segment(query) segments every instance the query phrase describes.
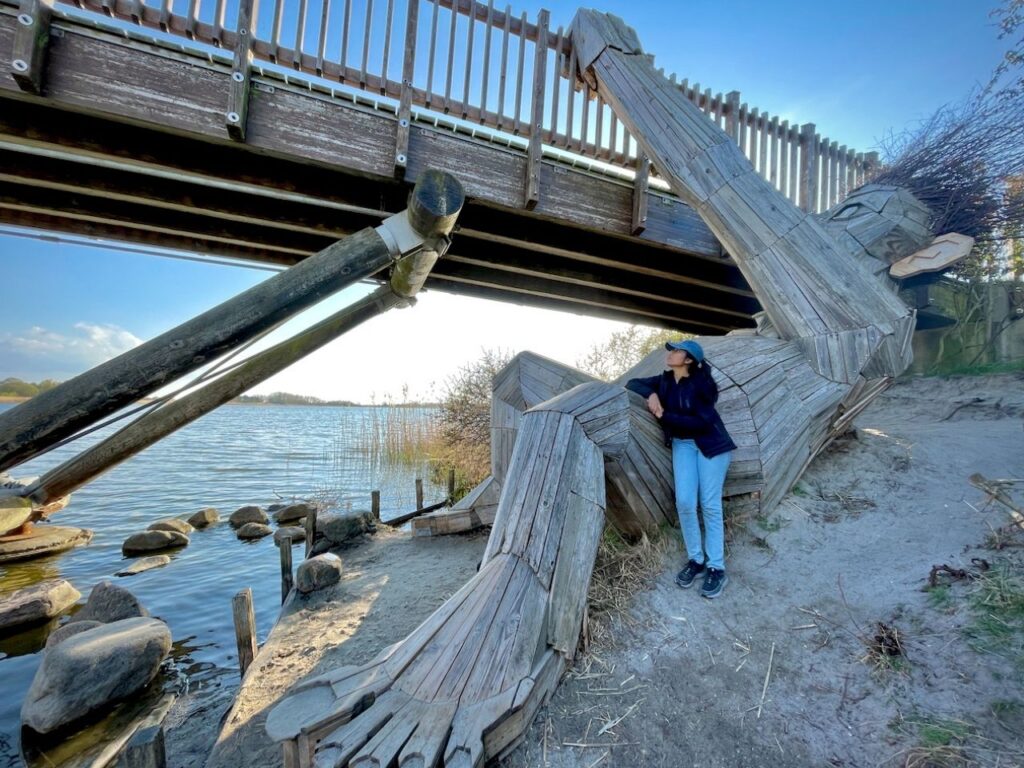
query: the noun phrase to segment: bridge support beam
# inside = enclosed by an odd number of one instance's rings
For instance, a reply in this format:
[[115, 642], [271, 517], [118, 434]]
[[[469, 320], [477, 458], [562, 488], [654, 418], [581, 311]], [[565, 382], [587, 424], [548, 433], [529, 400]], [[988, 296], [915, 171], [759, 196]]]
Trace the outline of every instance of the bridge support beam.
[[0, 415], [0, 471], [32, 458], [64, 438], [193, 371], [332, 294], [378, 272], [414, 252], [443, 249], [465, 199], [460, 183], [449, 175], [430, 170], [422, 175], [410, 198], [408, 210], [391, 217], [375, 229], [367, 228], [335, 243], [302, 262], [185, 323]]
[[18, 23], [12, 48], [11, 67], [12, 76], [22, 90], [38, 95], [42, 93], [45, 74], [46, 57], [48, 48], [52, 13], [50, 0], [21, 0], [19, 7]]

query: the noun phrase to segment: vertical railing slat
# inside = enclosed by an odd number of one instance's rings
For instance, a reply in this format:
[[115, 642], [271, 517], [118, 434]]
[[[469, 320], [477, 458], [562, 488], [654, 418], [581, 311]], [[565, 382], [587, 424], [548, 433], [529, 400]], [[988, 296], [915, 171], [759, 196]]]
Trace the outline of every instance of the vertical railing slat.
[[795, 205], [798, 204], [798, 198], [800, 186], [799, 165], [799, 142], [800, 134], [798, 125], [794, 124], [790, 130], [789, 142], [790, 162], [789, 172], [791, 192], [790, 193], [790, 199]]
[[200, 9], [200, 0], [188, 0], [185, 24], [185, 30], [186, 36], [190, 39], [194, 39], [196, 25], [198, 21], [198, 16]]
[[365, 86], [367, 79], [368, 55], [369, 57], [371, 29], [373, 17], [373, 0], [366, 0], [366, 8], [363, 43], [363, 50], [361, 59], [360, 76], [360, 85]]
[[299, 5], [297, 17], [296, 35], [293, 59], [293, 67], [300, 70], [302, 66], [302, 52], [307, 15], [308, 9], [307, 4], [307, 0], [299, 0]]
[[[219, 47], [223, 45], [223, 38], [224, 26], [226, 18], [226, 0], [217, 0], [215, 7], [214, 20], [214, 30], [213, 34], [215, 42]], [[141, 6], [141, 2], [138, 4]]]
[[279, 63], [281, 46], [281, 38], [285, 0], [275, 0], [275, 7], [273, 25], [270, 42], [271, 46], [271, 55], [273, 63]]
[[779, 183], [779, 121], [777, 116], [773, 116], [770, 122], [769, 133], [769, 147], [770, 157], [769, 162], [770, 176], [769, 180], [773, 187], [778, 189]]
[[411, 125], [411, 109], [415, 68], [416, 48], [418, 29], [419, 0], [408, 0], [405, 45], [403, 55], [402, 81], [400, 93], [394, 159], [394, 176], [400, 179], [404, 177], [407, 165], [407, 158]]
[[474, 33], [476, 24], [474, 15], [471, 11], [467, 18], [468, 19], [467, 36], [467, 44], [465, 58], [465, 68], [464, 85], [461, 112], [461, 117], [466, 118], [470, 100], [470, 89], [474, 40]]
[[533, 83], [531, 94], [531, 105], [530, 136], [527, 154], [527, 169], [525, 207], [532, 210], [540, 199], [540, 183], [542, 152], [542, 129], [545, 101], [546, 69], [548, 47], [547, 43], [548, 37], [549, 12], [543, 9], [538, 12], [537, 21], [537, 39], [534, 52]]
[[436, 37], [438, 22], [439, 8], [439, 4], [438, 0], [432, 0], [433, 9], [432, 12], [430, 41], [428, 61], [427, 87], [425, 100], [428, 107], [432, 105], [432, 100], [434, 84], [434, 68], [437, 51], [436, 46]]
[[790, 199], [789, 184], [789, 171], [788, 167], [789, 157], [789, 122], [786, 120], [781, 123], [780, 131], [779, 152], [779, 188], [784, 197]]
[[560, 25], [557, 32], [557, 40], [553, 58], [553, 72], [551, 82], [551, 115], [547, 140], [554, 145], [558, 132], [560, 87], [562, 77], [563, 53], [562, 49], [564, 38], [564, 29]]
[[451, 88], [453, 75], [455, 43], [457, 24], [457, 14], [453, 7], [451, 14], [448, 47], [448, 58], [445, 84], [444, 103], [444, 110], [446, 113], [450, 112], [451, 106]]
[[[383, 95], [386, 89], [386, 84], [389, 79], [389, 68], [390, 46], [393, 24], [393, 20], [394, 0], [388, 0], [386, 11], [385, 24], [384, 43], [382, 56], [381, 77], [381, 84], [380, 91]], [[429, 93], [430, 86], [428, 83], [427, 89]]]
[[502, 41], [501, 62], [499, 78], [498, 117], [497, 126], [500, 130], [504, 127], [505, 117], [507, 113], [505, 104], [507, 73], [508, 53], [509, 40], [511, 36], [511, 6], [506, 4], [505, 11], [505, 20]]
[[574, 128], [574, 110], [576, 98], [575, 76], [576, 68], [576, 46], [571, 46], [569, 57], [568, 71], [567, 100], [566, 104], [567, 110], [567, 117], [565, 135], [565, 148], [568, 149], [571, 145]]
[[342, 82], [346, 81], [345, 74], [348, 62], [348, 47], [350, 36], [351, 12], [352, 4], [352, 0], [343, 0], [344, 5], [343, 16], [343, 24], [340, 56], [342, 77], [341, 78]]
[[491, 47], [493, 20], [493, 4], [494, 0], [488, 0], [487, 13], [485, 24], [484, 61], [482, 75], [480, 109], [481, 107], [481, 123], [483, 123], [487, 108], [488, 83], [489, 79], [489, 69], [491, 54]]
[[[322, 76], [323, 70], [327, 37], [327, 31], [330, 8], [330, 0], [322, 0], [321, 14], [317, 47], [316, 66], [316, 75]], [[342, 60], [342, 69], [344, 72], [345, 59], [343, 55]], [[348, 7], [350, 0], [343, 0]]]
[[[521, 119], [522, 93], [526, 40], [525, 36], [520, 36], [518, 43], [519, 48], [518, 56], [516, 86], [513, 129], [516, 134], [520, 133], [521, 129]], [[526, 25], [526, 14], [524, 11], [521, 16], [521, 29], [525, 29]]]

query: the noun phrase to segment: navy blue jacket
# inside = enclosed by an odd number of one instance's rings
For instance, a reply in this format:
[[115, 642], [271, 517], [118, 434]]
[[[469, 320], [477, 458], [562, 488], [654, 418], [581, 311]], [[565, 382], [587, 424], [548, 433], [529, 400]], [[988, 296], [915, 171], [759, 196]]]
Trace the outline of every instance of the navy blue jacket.
[[737, 448], [727, 431], [715, 407], [717, 395], [700, 377], [684, 377], [677, 383], [671, 370], [666, 370], [660, 376], [632, 379], [627, 382], [626, 388], [646, 398], [653, 393], [657, 393], [664, 409], [664, 414], [660, 420], [665, 436], [666, 445], [670, 444], [672, 438], [693, 439], [703, 455], [708, 458], [733, 450]]

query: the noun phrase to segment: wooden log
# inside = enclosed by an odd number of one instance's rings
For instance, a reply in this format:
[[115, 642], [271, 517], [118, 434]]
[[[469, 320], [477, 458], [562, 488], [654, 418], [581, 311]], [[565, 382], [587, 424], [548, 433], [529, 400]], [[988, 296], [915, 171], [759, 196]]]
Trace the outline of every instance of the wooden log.
[[163, 725], [156, 724], [138, 729], [128, 742], [118, 761], [118, 768], [165, 768], [166, 761], [165, 743]]
[[39, 95], [43, 93], [43, 88], [52, 14], [52, 6], [49, 0], [21, 0], [18, 9], [17, 26], [11, 51], [11, 74], [22, 90]]
[[282, 603], [283, 605], [294, 584], [292, 562], [292, 541], [290, 537], [283, 537], [278, 543], [281, 568], [281, 596]]
[[[460, 185], [453, 177], [437, 172], [423, 173], [412, 193], [406, 213], [394, 216], [375, 229], [366, 229], [329, 246], [317, 254], [187, 322], [0, 415], [0, 471], [28, 459], [48, 447], [262, 333], [327, 296], [394, 263], [401, 256], [422, 248], [423, 241], [450, 233], [465, 198]], [[407, 292], [414, 287], [411, 277], [400, 286]]]
[[232, 609], [236, 638], [240, 676], [244, 678], [246, 672], [258, 652], [254, 612], [251, 588], [245, 588], [236, 594], [232, 600]]

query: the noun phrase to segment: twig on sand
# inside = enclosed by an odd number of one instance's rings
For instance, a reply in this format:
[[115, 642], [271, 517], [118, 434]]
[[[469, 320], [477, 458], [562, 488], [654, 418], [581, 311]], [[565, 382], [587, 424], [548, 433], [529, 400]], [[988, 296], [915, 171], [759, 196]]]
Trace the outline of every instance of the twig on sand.
[[767, 669], [761, 696], [759, 704], [757, 708], [757, 718], [759, 719], [761, 715], [766, 694], [770, 679], [772, 668], [775, 648], [775, 644], [773, 641], [771, 648], [768, 669]]
[[854, 616], [845, 595], [842, 583], [841, 575], [837, 575], [837, 581], [838, 587], [842, 601], [852, 622], [858, 633], [863, 635], [863, 631]]
[[596, 760], [587, 767], [589, 768], [593, 768], [606, 759], [610, 756], [610, 752], [605, 752]]

